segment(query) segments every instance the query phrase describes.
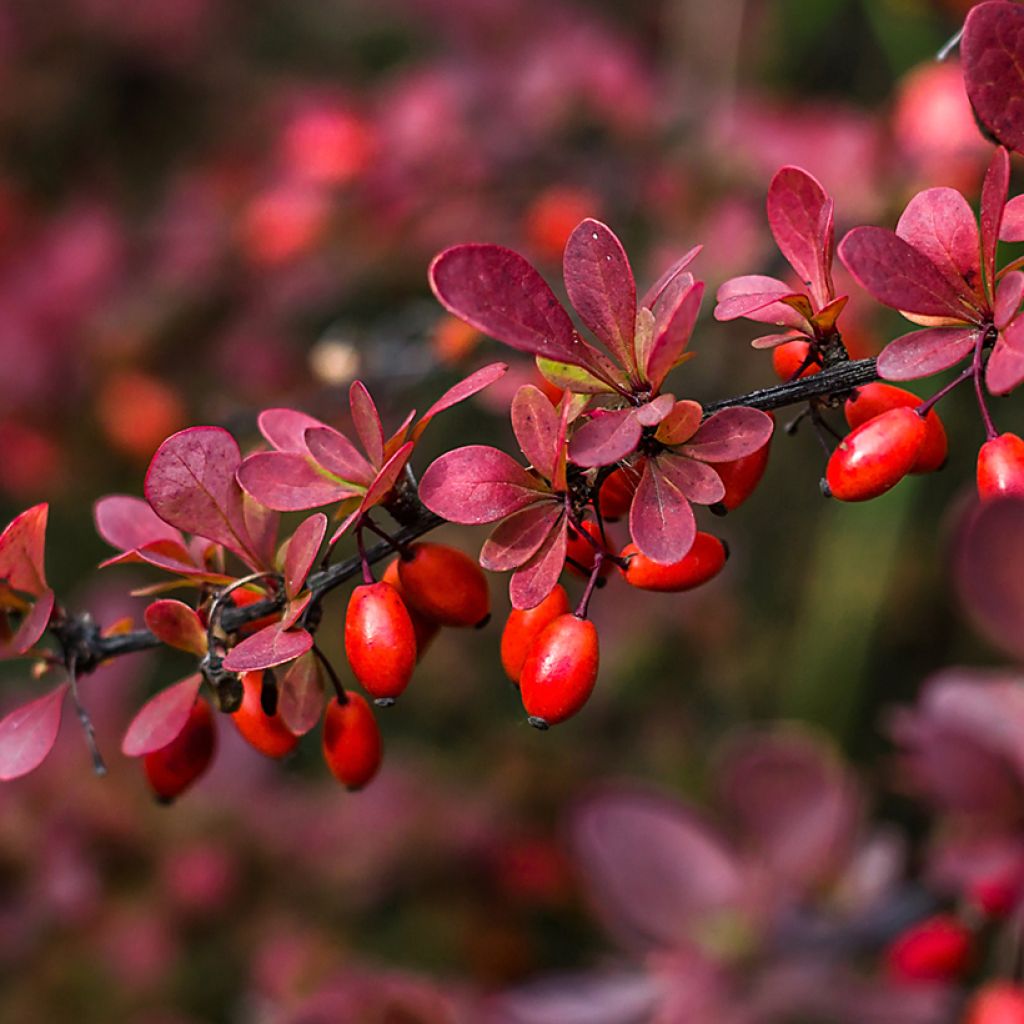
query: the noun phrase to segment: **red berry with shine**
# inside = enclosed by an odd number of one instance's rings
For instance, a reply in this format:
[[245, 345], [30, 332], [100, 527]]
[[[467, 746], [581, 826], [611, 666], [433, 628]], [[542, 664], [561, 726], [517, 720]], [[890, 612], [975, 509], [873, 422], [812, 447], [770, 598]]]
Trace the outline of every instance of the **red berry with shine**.
[[531, 723], [539, 728], [560, 723], [573, 715], [583, 707], [592, 692], [597, 677], [599, 662], [598, 635], [593, 623], [568, 613], [556, 618], [541, 631], [527, 652], [519, 678], [522, 701]]
[[532, 609], [512, 609], [506, 622], [501, 639], [501, 660], [505, 671], [512, 682], [518, 683], [524, 662], [530, 646], [544, 628], [557, 618], [570, 611], [570, 602], [565, 589], [559, 583], [545, 599]]
[[821, 368], [816, 362], [804, 367], [810, 348], [810, 342], [795, 340], [781, 344], [772, 349], [772, 362], [774, 372], [781, 381], [786, 382], [796, 378], [798, 373], [801, 378], [819, 372]]
[[913, 925], [896, 938], [886, 951], [886, 960], [891, 976], [903, 981], [948, 981], [960, 975], [967, 966], [970, 958], [972, 938], [970, 930], [953, 915], [939, 914]]
[[1024, 987], [1005, 981], [998, 981], [985, 984], [971, 1000], [967, 1006], [963, 1024], [1024, 1024]]
[[372, 710], [360, 694], [349, 692], [344, 705], [336, 697], [328, 704], [323, 723], [322, 744], [325, 761], [336, 779], [351, 790], [361, 789], [377, 774], [382, 758], [382, 744], [380, 732]]
[[443, 626], [456, 627], [476, 627], [485, 624], [490, 614], [489, 592], [486, 578], [478, 564], [462, 552], [446, 545], [425, 542], [411, 545], [399, 561], [398, 572], [403, 594], [411, 607], [427, 618]]
[[1024, 440], [1014, 433], [1005, 433], [984, 443], [979, 451], [977, 466], [977, 485], [979, 496], [983, 501], [1010, 495], [1024, 495]]
[[722, 570], [728, 557], [728, 551], [722, 541], [708, 533], [698, 532], [692, 546], [685, 556], [677, 562], [667, 565], [656, 563], [639, 551], [635, 544], [628, 544], [619, 555], [629, 563], [622, 573], [629, 585], [640, 589], [663, 592], [680, 592], [695, 588], [715, 577]]
[[388, 583], [394, 587], [405, 604], [413, 626], [416, 642], [417, 660], [421, 659], [429, 646], [440, 630], [439, 624], [416, 611], [405, 599], [398, 569], [399, 559], [395, 558], [388, 565], [382, 577], [383, 581]]
[[[577, 575], [588, 577], [594, 566], [597, 549], [604, 547], [600, 529], [594, 521], [588, 521], [581, 524], [580, 528], [586, 536], [571, 527], [569, 528], [566, 552], [566, 566]], [[610, 574], [613, 565], [606, 560], [602, 565], [599, 575], [603, 578]]]
[[204, 699], [197, 699], [183, 729], [178, 736], [163, 748], [146, 754], [143, 759], [143, 766], [148, 783], [158, 800], [163, 803], [170, 803], [189, 787], [206, 771], [212, 760], [216, 747], [216, 731], [210, 706]]
[[264, 709], [262, 696], [264, 671], [253, 671], [241, 673], [243, 696], [240, 707], [229, 716], [242, 736], [254, 749], [271, 758], [283, 758], [294, 750], [300, 738], [291, 732], [276, 709], [273, 715], [268, 715]]
[[862, 424], [845, 437], [834, 451], [827, 465], [826, 478], [832, 496], [842, 501], [864, 501], [878, 496], [889, 490], [911, 471], [923, 446], [927, 432], [924, 420], [911, 408], [899, 407], [888, 411]]
[[[882, 382], [873, 382], [857, 388], [855, 396], [845, 401], [844, 410], [849, 427], [853, 429], [891, 409], [903, 407], [914, 408], [921, 404], [921, 399], [910, 391]], [[948, 443], [945, 429], [937, 412], [931, 408], [924, 419], [926, 430], [925, 440], [911, 471], [916, 474], [932, 472], [939, 469], [945, 464], [948, 454]]]
[[411, 678], [417, 659], [415, 631], [406, 607], [395, 588], [384, 581], [355, 587], [349, 601], [345, 623], [344, 639], [346, 654], [354, 674], [366, 691], [377, 700], [390, 703], [404, 690]]

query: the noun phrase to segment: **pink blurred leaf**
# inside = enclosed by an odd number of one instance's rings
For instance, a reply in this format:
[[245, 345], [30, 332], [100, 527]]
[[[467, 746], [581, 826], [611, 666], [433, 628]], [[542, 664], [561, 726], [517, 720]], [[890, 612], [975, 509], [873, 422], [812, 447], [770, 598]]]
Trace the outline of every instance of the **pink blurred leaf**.
[[518, 463], [505, 453], [488, 446], [473, 445], [454, 450], [443, 455], [428, 467], [420, 483], [420, 499], [434, 513], [452, 522], [471, 524], [492, 522], [505, 517], [534, 502], [547, 491]]
[[192, 608], [180, 601], [169, 599], [152, 602], [145, 611], [145, 621], [147, 626], [162, 643], [201, 656], [205, 655], [208, 649], [206, 631], [198, 615]]
[[566, 288], [570, 301], [586, 327], [606, 346], [620, 365], [627, 369], [633, 368], [633, 340], [637, 306], [636, 286], [627, 256], [618, 238], [606, 225], [589, 217], [582, 221], [570, 235], [564, 251], [563, 269]]
[[65, 683], [44, 696], [11, 711], [0, 722], [0, 780], [8, 781], [23, 776], [38, 767], [50, 752], [55, 744], [59, 730], [63, 703], [69, 689], [69, 684]]
[[1009, 148], [1020, 151], [1024, 145], [1024, 27], [1024, 11], [1014, 2], [986, 2], [973, 7], [968, 14], [960, 47], [966, 91], [977, 116], [992, 135]]
[[294, 598], [302, 589], [325, 537], [328, 521], [324, 513], [315, 513], [302, 522], [289, 540], [284, 562], [285, 587], [288, 598]]
[[682, 558], [691, 547], [696, 535], [696, 523], [690, 503], [672, 479], [663, 472], [661, 457], [648, 459], [631, 505], [629, 519], [630, 531], [633, 541], [642, 552], [654, 561], [663, 564], [671, 564]]
[[674, 282], [689, 266], [702, 250], [703, 245], [697, 245], [677, 260], [665, 271], [645, 294], [640, 302], [641, 307], [653, 310], [656, 304], [668, 286]]
[[756, 338], [751, 342], [751, 346], [755, 349], [765, 349], [773, 347], [796, 340], [808, 340], [808, 335], [806, 331], [791, 330], [786, 332], [760, 336]]
[[1024, 378], [1024, 317], [1018, 317], [1002, 330], [986, 365], [985, 378], [986, 387], [992, 394], [1001, 395], [1006, 394], [1018, 387]]
[[800, 167], [786, 166], [777, 171], [770, 184], [767, 197], [767, 216], [772, 233], [780, 250], [801, 279], [809, 287], [818, 307], [824, 306], [833, 294], [830, 273], [833, 241], [832, 232], [832, 201], [818, 181]]
[[143, 499], [122, 495], [112, 495], [99, 499], [94, 506], [94, 520], [97, 532], [102, 539], [115, 548], [122, 551], [130, 551], [158, 541], [167, 541], [184, 546], [184, 540], [180, 531], [164, 522]]
[[273, 667], [293, 660], [311, 649], [314, 639], [305, 629], [286, 629], [283, 623], [279, 622], [267, 626], [238, 644], [230, 650], [224, 661], [224, 667], [229, 671], [236, 672], [251, 671]]
[[552, 500], [527, 507], [502, 520], [482, 546], [479, 559], [481, 565], [486, 569], [497, 572], [506, 571], [520, 567], [533, 556], [548, 537], [555, 524], [564, 512], [563, 507]]
[[305, 435], [308, 430], [327, 427], [321, 421], [304, 413], [289, 409], [275, 408], [262, 411], [258, 418], [258, 425], [261, 433], [274, 448], [281, 451], [303, 453], [307, 451]]
[[137, 757], [165, 747], [177, 737], [185, 727], [197, 697], [202, 680], [200, 674], [195, 674], [163, 690], [147, 701], [135, 716], [129, 726], [122, 741], [121, 749], [126, 756]]
[[743, 880], [736, 860], [715, 831], [681, 803], [643, 792], [613, 790], [595, 797], [578, 808], [572, 818], [570, 837], [575, 858], [598, 914], [610, 932], [631, 949], [676, 949], [686, 945], [714, 915], [736, 910], [743, 894]]
[[297, 453], [273, 451], [257, 453], [247, 457], [238, 469], [238, 480], [242, 487], [258, 501], [270, 508], [281, 512], [306, 510], [362, 494], [362, 487], [328, 475], [326, 470], [318, 470], [312, 463], [309, 456]]
[[49, 624], [55, 601], [55, 594], [50, 588], [39, 594], [26, 615], [22, 618], [17, 630], [7, 644], [0, 646], [0, 657], [19, 656], [27, 654], [42, 636]]
[[765, 412], [748, 407], [740, 406], [721, 410], [711, 415], [685, 445], [686, 456], [708, 462], [721, 462], [732, 461], [753, 453], [763, 447], [771, 438], [774, 426], [772, 419]]
[[710, 505], [721, 501], [726, 494], [725, 486], [717, 472], [710, 466], [697, 460], [666, 453], [658, 457], [659, 469], [671, 484], [691, 502], [704, 505]]
[[0, 580], [4, 580], [13, 589], [24, 593], [38, 595], [47, 589], [44, 566], [45, 548], [45, 537], [48, 515], [48, 504], [41, 503], [26, 510], [14, 518], [0, 534]]
[[662, 982], [652, 974], [638, 973], [594, 973], [557, 975], [524, 985], [501, 994], [489, 1004], [492, 1015], [487, 1017], [488, 1024], [567, 1024], [646, 1024], [657, 1019], [655, 1012], [664, 995]]
[[349, 400], [354, 427], [373, 467], [380, 467], [384, 460], [384, 431], [377, 408], [365, 385], [360, 381], [354, 381], [349, 390]]
[[642, 429], [635, 408], [630, 407], [620, 410], [595, 412], [593, 416], [574, 433], [569, 446], [569, 458], [578, 465], [587, 468], [613, 464], [635, 451], [641, 439]]
[[843, 263], [860, 284], [878, 301], [893, 308], [917, 314], [952, 318], [966, 322], [977, 318], [974, 301], [965, 284], [959, 291], [926, 256], [889, 230], [875, 227], [858, 227], [849, 232], [839, 245], [839, 254]]
[[304, 735], [317, 725], [323, 712], [325, 687], [321, 667], [314, 653], [310, 651], [295, 660], [279, 680], [278, 712], [290, 730], [297, 735]]
[[1000, 230], [1000, 239], [1007, 242], [1017, 242], [1024, 241], [1024, 194], [1010, 199], [1004, 208], [1002, 224]]
[[509, 591], [513, 607], [517, 609], [529, 609], [535, 607], [548, 596], [557, 583], [565, 564], [567, 545], [567, 523], [564, 516], [558, 525], [553, 529], [534, 555], [521, 567], [514, 572], [510, 580]]
[[980, 210], [980, 229], [983, 267], [989, 287], [994, 289], [996, 251], [1008, 192], [1010, 169], [1008, 152], [1000, 146], [994, 154], [983, 182]]
[[315, 460], [329, 473], [343, 481], [348, 481], [363, 487], [367, 486], [375, 475], [375, 469], [359, 451], [349, 438], [340, 432], [328, 427], [315, 427], [307, 431], [305, 437], [306, 448]]
[[464, 401], [501, 378], [508, 371], [508, 364], [497, 362], [483, 367], [468, 376], [445, 392], [427, 411], [416, 424], [412, 431], [411, 440], [417, 441], [434, 416]]
[[704, 284], [698, 281], [680, 293], [675, 303], [656, 322], [654, 338], [647, 353], [643, 373], [646, 378], [655, 389], [659, 389], [667, 375], [679, 360], [688, 344], [697, 320], [704, 291]]
[[959, 362], [973, 350], [978, 336], [978, 329], [950, 327], [914, 331], [895, 339], [889, 343], [878, 357], [877, 366], [879, 374], [886, 380], [905, 381], [931, 375], [945, 370]]
[[530, 464], [545, 479], [552, 480], [555, 474], [555, 466], [558, 454], [556, 447], [559, 431], [559, 416], [546, 396], [537, 388], [532, 385], [524, 385], [517, 390], [512, 402], [511, 411], [512, 426], [520, 448]]

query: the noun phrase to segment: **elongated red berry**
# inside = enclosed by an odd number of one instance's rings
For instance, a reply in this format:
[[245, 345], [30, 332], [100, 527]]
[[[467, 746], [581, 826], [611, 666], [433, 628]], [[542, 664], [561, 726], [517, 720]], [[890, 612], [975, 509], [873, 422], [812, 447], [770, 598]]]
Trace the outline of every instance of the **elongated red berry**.
[[773, 370], [780, 380], [787, 382], [797, 377], [798, 372], [801, 378], [819, 372], [821, 368], [817, 363], [805, 365], [810, 349], [809, 341], [794, 340], [776, 346], [772, 351], [772, 358]]
[[[914, 408], [921, 404], [921, 399], [910, 391], [882, 382], [875, 381], [857, 388], [855, 396], [847, 400], [844, 406], [845, 418], [852, 429], [893, 408], [905, 407]], [[925, 416], [926, 436], [920, 452], [910, 472], [916, 474], [932, 472], [942, 467], [948, 456], [948, 444], [946, 432], [938, 414], [933, 407]]]
[[982, 986], [968, 1004], [962, 1024], [1024, 1024], [1024, 987], [1005, 981], [995, 981]]
[[614, 520], [624, 517], [629, 511], [633, 498], [642, 475], [642, 465], [616, 468], [603, 482], [598, 495], [598, 506], [603, 518], [607, 520]]
[[695, 588], [715, 577], [723, 568], [729, 554], [723, 542], [709, 533], [698, 532], [692, 546], [685, 556], [675, 563], [667, 565], [658, 564], [639, 551], [635, 544], [629, 544], [621, 551], [620, 558], [627, 560], [627, 566], [621, 572], [629, 584], [640, 589], [664, 592], [680, 592]]
[[726, 493], [719, 504], [730, 511], [738, 507], [748, 499], [760, 482], [765, 472], [769, 459], [771, 448], [771, 438], [763, 446], [747, 456], [728, 462], [715, 464], [715, 468], [725, 487]]
[[599, 662], [598, 635], [593, 623], [568, 613], [556, 618], [541, 631], [527, 652], [519, 678], [522, 701], [531, 723], [540, 729], [562, 722], [580, 710], [589, 698], [597, 678]]
[[513, 682], [518, 683], [523, 665], [529, 648], [543, 629], [555, 619], [570, 611], [570, 602], [564, 587], [557, 585], [549, 595], [534, 608], [526, 610], [512, 609], [506, 622], [501, 639], [501, 659], [505, 672]]
[[1024, 495], [1024, 440], [1014, 433], [1005, 433], [984, 443], [979, 450], [977, 465], [977, 485], [979, 496], [983, 501], [1007, 495]]
[[328, 704], [323, 723], [322, 744], [325, 761], [336, 779], [350, 789], [360, 789], [374, 777], [380, 766], [382, 755], [382, 744], [380, 732], [371, 708], [358, 693], [349, 692], [343, 705], [336, 697]]
[[366, 691], [377, 700], [390, 703], [406, 688], [415, 667], [417, 651], [414, 628], [406, 607], [395, 588], [383, 581], [359, 586], [353, 590], [347, 609], [344, 638], [346, 654], [354, 674]]
[[[594, 521], [588, 521], [581, 524], [582, 534], [573, 528], [569, 528], [566, 555], [566, 566], [577, 575], [589, 576], [595, 563], [597, 548], [604, 548], [600, 529]], [[604, 561], [599, 575], [603, 578], [610, 574], [612, 567], [610, 562]]]
[[281, 758], [292, 752], [298, 743], [299, 737], [292, 733], [276, 710], [269, 716], [264, 709], [263, 692], [264, 673], [259, 671], [241, 673], [243, 692], [242, 702], [238, 709], [229, 716], [242, 736], [254, 749], [271, 758]]
[[170, 803], [197, 780], [206, 770], [211, 762], [216, 748], [216, 731], [210, 706], [205, 700], [200, 698], [194, 705], [184, 728], [174, 740], [163, 748], [146, 754], [143, 759], [143, 767], [150, 787], [160, 802]]
[[413, 626], [416, 642], [417, 660], [421, 659], [429, 646], [440, 630], [440, 625], [436, 622], [419, 613], [416, 609], [410, 606], [404, 595], [398, 570], [399, 559], [395, 558], [387, 566], [381, 580], [390, 584], [394, 587], [405, 604]]
[[896, 938], [886, 951], [886, 961], [891, 974], [900, 980], [913, 981], [949, 981], [961, 974], [967, 966], [970, 958], [972, 938], [970, 930], [953, 915], [939, 914], [913, 925]]
[[411, 545], [399, 562], [398, 571], [404, 597], [416, 611], [443, 626], [458, 627], [476, 627], [485, 624], [490, 614], [489, 592], [486, 579], [478, 564], [462, 552], [446, 545], [425, 542]]
[[859, 501], [871, 499], [886, 492], [910, 472], [918, 457], [927, 432], [923, 419], [912, 408], [900, 407], [888, 411], [864, 423], [849, 433], [838, 445], [828, 462], [826, 478], [832, 496], [842, 501]]

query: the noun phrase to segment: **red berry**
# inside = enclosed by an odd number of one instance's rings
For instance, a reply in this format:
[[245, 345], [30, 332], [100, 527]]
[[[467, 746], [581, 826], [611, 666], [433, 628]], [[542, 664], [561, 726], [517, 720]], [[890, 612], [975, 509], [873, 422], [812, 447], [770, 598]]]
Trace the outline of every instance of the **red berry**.
[[419, 613], [406, 601], [399, 574], [399, 559], [395, 558], [388, 564], [381, 579], [394, 587], [405, 604], [413, 626], [416, 642], [417, 660], [421, 659], [426, 650], [440, 630], [439, 624]]
[[513, 682], [518, 683], [524, 661], [531, 645], [543, 629], [555, 619], [570, 611], [570, 603], [567, 593], [561, 585], [556, 585], [549, 595], [534, 608], [525, 610], [514, 609], [510, 612], [501, 638], [501, 659], [505, 672]]
[[787, 382], [796, 378], [798, 373], [800, 377], [805, 377], [820, 371], [821, 367], [816, 362], [804, 367], [810, 348], [810, 342], [795, 340], [776, 346], [772, 351], [772, 362], [774, 371], [780, 380]]
[[455, 627], [476, 627], [485, 624], [490, 614], [489, 592], [486, 579], [478, 564], [462, 552], [449, 546], [433, 543], [418, 543], [410, 546], [399, 562], [398, 571], [404, 596], [417, 612], [440, 625]]
[[936, 915], [907, 929], [886, 950], [886, 959], [891, 974], [900, 980], [917, 981], [948, 981], [959, 975], [967, 967], [971, 950], [971, 932], [953, 915]]
[[888, 411], [858, 426], [840, 442], [828, 462], [826, 479], [833, 497], [845, 501], [859, 501], [871, 499], [888, 491], [912, 469], [918, 457], [927, 433], [924, 421], [912, 408], [900, 407]]
[[726, 492], [720, 503], [726, 509], [730, 511], [738, 507], [747, 500], [761, 481], [767, 466], [770, 454], [771, 438], [762, 447], [749, 455], [733, 461], [715, 464], [715, 469], [724, 484]]
[[621, 518], [628, 513], [636, 490], [642, 475], [642, 466], [618, 467], [602, 483], [598, 496], [598, 506], [603, 519], [612, 520]]
[[1014, 433], [1005, 433], [984, 443], [979, 451], [977, 466], [977, 485], [980, 498], [984, 500], [1010, 495], [1024, 495], [1024, 440]]
[[350, 789], [360, 789], [374, 777], [380, 766], [382, 755], [382, 743], [379, 729], [371, 709], [361, 695], [350, 692], [344, 705], [336, 698], [329, 702], [324, 718], [322, 740], [324, 759], [337, 780]]
[[[915, 408], [921, 404], [921, 399], [910, 391], [882, 382], [873, 382], [857, 388], [856, 395], [845, 402], [844, 410], [848, 425], [853, 429], [888, 410], [901, 407]], [[915, 473], [926, 473], [936, 471], [944, 465], [948, 455], [948, 444], [945, 429], [937, 412], [932, 408], [925, 417], [926, 435], [920, 452], [910, 472]]]
[[566, 613], [553, 620], [539, 634], [527, 652], [519, 678], [522, 701], [531, 723], [540, 728], [559, 723], [581, 710], [592, 692], [598, 672], [599, 656], [597, 631], [591, 622]]
[[[599, 526], [595, 522], [589, 521], [581, 524], [581, 528], [588, 536], [584, 536], [573, 528], [569, 528], [566, 555], [566, 566], [577, 575], [589, 576], [594, 566], [597, 549], [594, 544], [603, 549], [604, 545]], [[599, 575], [603, 578], [610, 574], [612, 566], [609, 561], [604, 561]]]
[[991, 982], [982, 987], [967, 1006], [963, 1024], [1024, 1024], [1024, 987], [1007, 982]]
[[405, 689], [414, 670], [417, 652], [414, 628], [406, 607], [395, 588], [385, 582], [360, 585], [353, 590], [347, 609], [344, 638], [346, 654], [353, 672], [365, 690], [379, 701], [390, 702]]
[[300, 740], [287, 726], [278, 712], [268, 715], [264, 709], [262, 695], [264, 674], [262, 670], [241, 673], [243, 692], [242, 704], [230, 717], [240, 734], [254, 749], [271, 758], [283, 758], [293, 750]]
[[201, 776], [211, 763], [216, 747], [216, 731], [210, 706], [205, 700], [198, 698], [181, 733], [163, 748], [146, 754], [143, 759], [143, 766], [149, 785], [160, 802], [169, 803], [177, 797]]
[[678, 592], [692, 589], [710, 580], [722, 570], [729, 554], [722, 541], [708, 533], [698, 532], [691, 548], [683, 558], [669, 566], [656, 563], [639, 551], [635, 544], [629, 544], [622, 551], [620, 557], [629, 561], [626, 569], [621, 571], [629, 584], [640, 589], [664, 592]]

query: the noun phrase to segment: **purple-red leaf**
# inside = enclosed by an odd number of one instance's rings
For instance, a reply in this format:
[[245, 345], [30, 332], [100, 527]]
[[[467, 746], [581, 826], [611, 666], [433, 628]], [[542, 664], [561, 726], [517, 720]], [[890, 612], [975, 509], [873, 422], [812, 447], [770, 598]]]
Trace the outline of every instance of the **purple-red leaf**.
[[653, 309], [664, 291], [677, 277], [685, 271], [702, 250], [703, 245], [697, 245], [672, 264], [658, 279], [655, 283], [645, 294], [640, 303], [641, 308]]
[[630, 531], [633, 541], [646, 556], [661, 564], [671, 564], [681, 559], [691, 547], [696, 535], [696, 522], [690, 503], [673, 481], [662, 472], [661, 458], [652, 458], [647, 461], [631, 505], [629, 519]]
[[685, 445], [685, 452], [689, 457], [709, 462], [728, 462], [744, 457], [762, 448], [771, 438], [774, 425], [770, 416], [760, 410], [741, 406], [721, 410], [711, 415]]
[[485, 244], [471, 244], [451, 247], [434, 258], [429, 271], [431, 287], [443, 307], [473, 326], [518, 350], [562, 362], [589, 367], [594, 364], [593, 349], [579, 337], [567, 313], [539, 273], [520, 254], [500, 246]]
[[1024, 379], [1024, 317], [1018, 317], [1001, 331], [986, 366], [985, 377], [986, 386], [991, 393], [998, 395], [1006, 394], [1015, 389]]
[[50, 588], [40, 594], [20, 623], [17, 630], [7, 645], [0, 646], [0, 657], [6, 657], [10, 654], [19, 656], [28, 653], [44, 633], [50, 621], [55, 601], [55, 594]]
[[114, 548], [123, 551], [131, 551], [159, 541], [175, 543], [184, 547], [184, 540], [180, 531], [164, 522], [143, 499], [124, 495], [112, 495], [99, 499], [94, 506], [94, 522], [98, 535]]
[[1005, 275], [1000, 281], [997, 288], [993, 311], [996, 330], [1002, 330], [1016, 315], [1024, 298], [1024, 272], [1014, 271]]
[[633, 453], [641, 440], [642, 430], [635, 408], [629, 407], [624, 409], [611, 411], [599, 410], [574, 433], [569, 446], [569, 456], [574, 463], [586, 468], [610, 465]]
[[1009, 148], [1019, 151], [1024, 147], [1024, 10], [1018, 4], [1009, 2], [986, 2], [976, 6], [968, 13], [960, 46], [966, 91], [976, 114], [992, 135]]
[[642, 368], [643, 375], [656, 391], [667, 375], [680, 359], [688, 344], [698, 316], [704, 292], [704, 283], [696, 282], [679, 294], [674, 304], [656, 318], [655, 333]]
[[363, 487], [367, 486], [375, 476], [376, 470], [358, 450], [349, 438], [340, 432], [328, 427], [314, 427], [307, 431], [305, 438], [306, 448], [318, 464], [336, 477]]
[[557, 449], [560, 418], [549, 400], [539, 389], [532, 385], [524, 385], [518, 389], [513, 399], [511, 410], [512, 427], [521, 450], [531, 465], [541, 476], [550, 481], [555, 475], [556, 463], [559, 453]]
[[374, 467], [379, 468], [384, 462], [384, 431], [377, 408], [365, 385], [360, 381], [354, 381], [349, 390], [349, 403], [354, 426], [365, 451]]
[[547, 538], [555, 524], [563, 514], [563, 506], [553, 501], [532, 505], [504, 519], [495, 529], [482, 546], [479, 559], [481, 566], [491, 571], [500, 572], [518, 568], [528, 561], [538, 550]]
[[710, 505], [719, 502], [724, 498], [726, 491], [720, 476], [711, 466], [693, 459], [675, 456], [666, 453], [658, 457], [659, 467], [664, 476], [691, 502], [704, 505]]
[[803, 297], [787, 284], [777, 279], [760, 275], [748, 275], [727, 280], [719, 289], [716, 296], [717, 304], [713, 314], [716, 320], [727, 321], [742, 317], [799, 330], [807, 330], [806, 318], [782, 299]]
[[1002, 224], [1000, 230], [1000, 239], [1007, 242], [1017, 242], [1024, 241], [1024, 194], [1010, 199], [1004, 208]]
[[535, 607], [543, 601], [554, 588], [564, 567], [567, 547], [567, 521], [563, 517], [558, 525], [553, 529], [535, 554], [520, 568], [513, 573], [509, 587], [510, 598], [514, 608], [524, 610]]
[[282, 617], [278, 625], [281, 630], [290, 630], [299, 620], [305, 612], [312, 600], [313, 594], [308, 592], [300, 597], [294, 598], [288, 602], [283, 612]]
[[284, 563], [285, 587], [288, 599], [294, 598], [302, 589], [325, 537], [328, 521], [324, 513], [316, 513], [303, 521], [295, 531], [288, 543]]
[[273, 451], [257, 453], [246, 458], [238, 470], [238, 480], [242, 487], [259, 502], [276, 511], [302, 511], [362, 494], [362, 488], [330, 477], [316, 468], [310, 460], [310, 456], [298, 453]]
[[314, 653], [310, 651], [295, 660], [279, 680], [278, 712], [289, 729], [296, 735], [303, 735], [311, 730], [319, 721], [323, 712], [325, 686], [320, 664]]
[[319, 420], [304, 413], [289, 409], [275, 408], [262, 411], [258, 418], [258, 426], [264, 437], [276, 450], [303, 453], [307, 451], [305, 440], [306, 431], [327, 426]]
[[1008, 152], [1000, 146], [994, 154], [983, 182], [980, 209], [980, 227], [982, 258], [986, 281], [991, 292], [995, 290], [995, 271], [996, 251], [1008, 192], [1010, 168]]
[[620, 972], [608, 973], [594, 971], [541, 978], [500, 994], [491, 1001], [485, 1019], [492, 1024], [626, 1024], [644, 1024], [661, 1019], [657, 1015], [658, 1008], [666, 999], [666, 987], [662, 978], [653, 974]]
[[583, 322], [614, 356], [620, 365], [628, 369], [633, 366], [633, 339], [637, 305], [636, 286], [627, 256], [618, 238], [606, 225], [588, 217], [574, 229], [566, 245], [563, 262], [564, 279], [569, 299]]
[[411, 433], [411, 440], [417, 441], [434, 416], [466, 400], [503, 376], [508, 371], [508, 364], [498, 362], [482, 367], [446, 391], [427, 411], [416, 424]]
[[44, 567], [45, 537], [48, 514], [48, 505], [44, 503], [32, 507], [21, 513], [0, 533], [0, 578], [15, 590], [30, 594], [38, 595], [47, 589]]
[[398, 449], [383, 465], [366, 492], [360, 505], [361, 511], [365, 512], [385, 499], [392, 490], [403, 471], [415, 447], [415, 442], [409, 441]]
[[163, 748], [175, 739], [185, 727], [197, 697], [203, 679], [197, 673], [161, 691], [144, 704], [130, 724], [122, 741], [121, 749], [126, 756], [137, 757]]
[[831, 208], [832, 202], [823, 188], [815, 178], [799, 167], [785, 166], [776, 173], [770, 184], [767, 196], [767, 215], [771, 230], [779, 249], [799, 276], [809, 287], [818, 308], [829, 302], [833, 291], [830, 273], [833, 241]]
[[523, 467], [504, 452], [488, 446], [473, 445], [445, 453], [428, 467], [420, 482], [420, 498], [432, 512], [452, 522], [467, 524], [487, 523], [501, 519], [536, 501], [547, 492]]
[[691, 400], [682, 400], [675, 403], [672, 409], [662, 421], [656, 434], [657, 439], [667, 445], [679, 445], [690, 439], [700, 427], [703, 411], [699, 403]]
[[656, 427], [674, 412], [676, 403], [674, 395], [665, 393], [637, 407], [635, 411], [637, 420], [642, 427]]
[[911, 313], [970, 321], [977, 320], [974, 301], [965, 284], [959, 291], [928, 258], [892, 231], [876, 227], [858, 227], [849, 232], [839, 245], [839, 256], [852, 275], [878, 301], [893, 308]]
[[180, 601], [171, 599], [165, 599], [152, 602], [145, 611], [145, 621], [147, 626], [162, 643], [201, 656], [208, 652], [206, 631], [198, 615], [192, 608]]
[[288, 629], [279, 621], [268, 626], [242, 641], [230, 650], [224, 661], [224, 668], [233, 672], [253, 671], [272, 667], [289, 662], [310, 650], [314, 639], [305, 629]]
[[8, 781], [24, 775], [38, 767], [53, 748], [59, 732], [63, 702], [69, 690], [69, 684], [65, 683], [46, 695], [11, 711], [0, 722], [0, 780]]
[[971, 352], [977, 340], [978, 332], [975, 328], [944, 327], [914, 331], [895, 339], [889, 343], [878, 357], [877, 368], [881, 377], [887, 380], [906, 381], [935, 374], [956, 364]]

